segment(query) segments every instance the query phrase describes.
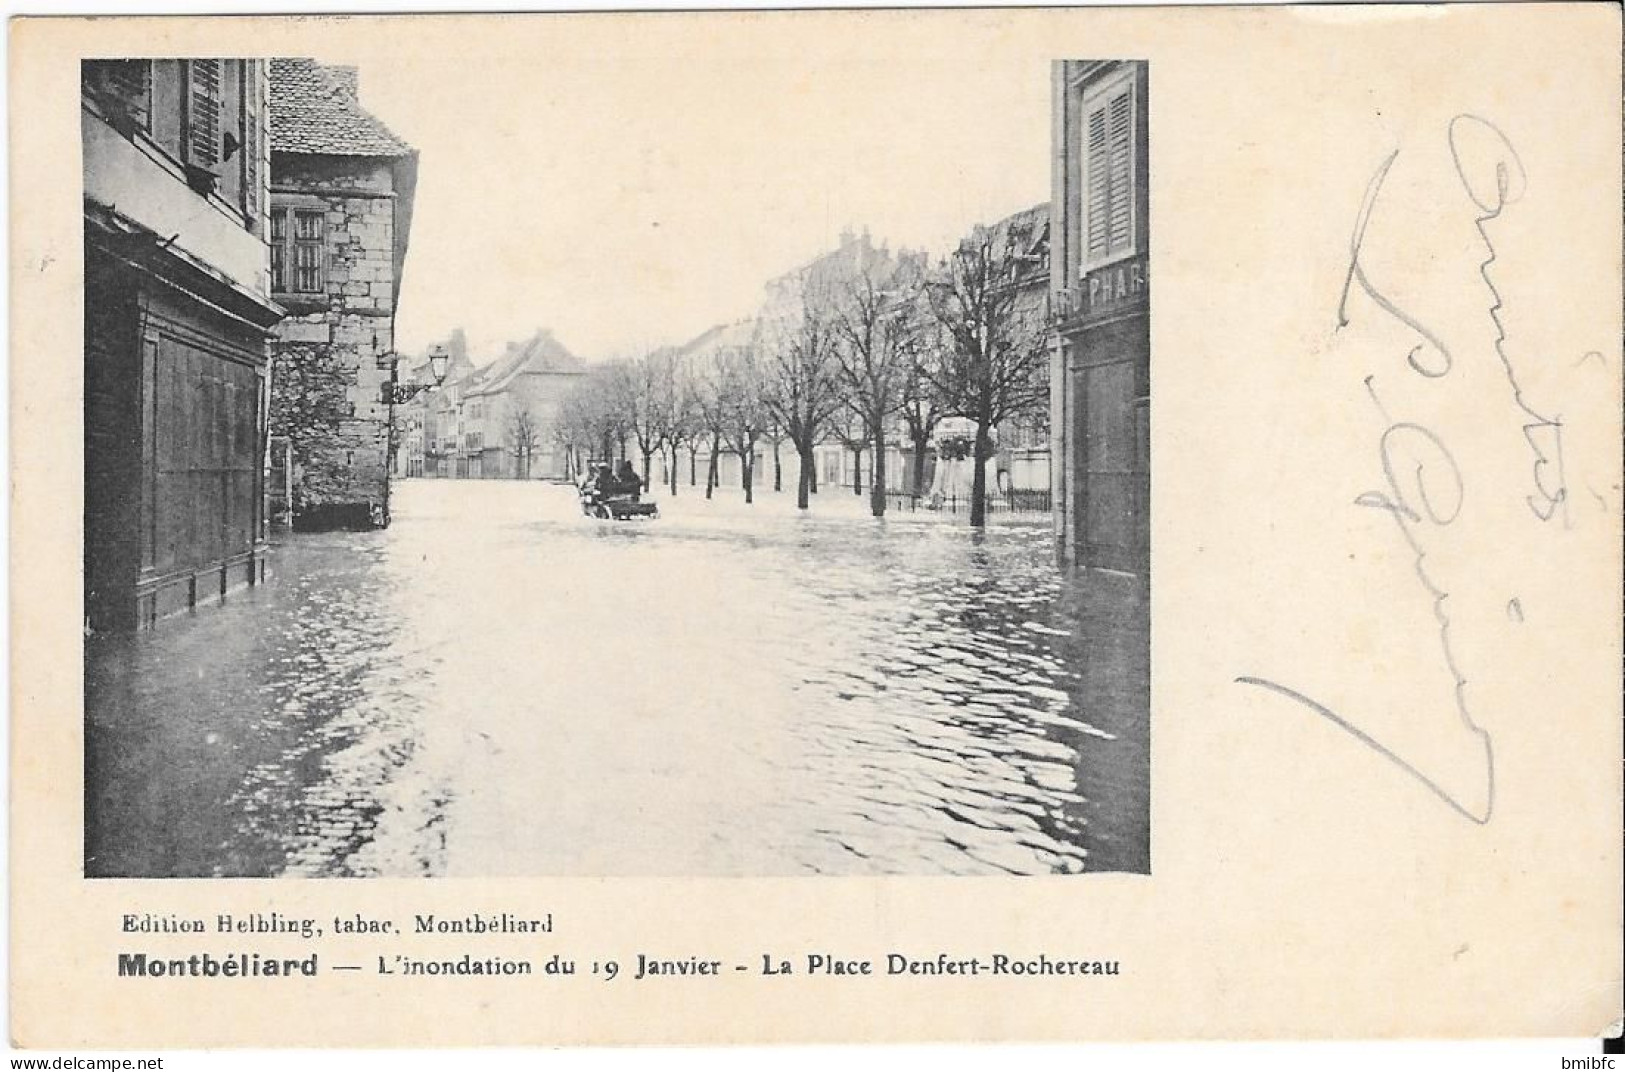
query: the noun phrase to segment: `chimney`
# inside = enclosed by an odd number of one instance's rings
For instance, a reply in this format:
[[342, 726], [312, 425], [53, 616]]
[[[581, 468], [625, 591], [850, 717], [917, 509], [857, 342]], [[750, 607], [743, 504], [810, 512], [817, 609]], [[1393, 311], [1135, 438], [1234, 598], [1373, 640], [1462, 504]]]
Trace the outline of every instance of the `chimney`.
[[329, 80], [348, 98], [353, 101], [358, 101], [359, 93], [359, 77], [358, 68], [353, 65], [332, 65], [325, 68]]

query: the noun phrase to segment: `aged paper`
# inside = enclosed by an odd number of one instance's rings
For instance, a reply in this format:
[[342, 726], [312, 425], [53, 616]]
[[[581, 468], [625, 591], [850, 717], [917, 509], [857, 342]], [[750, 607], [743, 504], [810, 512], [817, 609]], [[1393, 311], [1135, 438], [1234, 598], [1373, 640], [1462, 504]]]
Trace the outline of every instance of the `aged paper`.
[[[1621, 1014], [1620, 668], [1621, 642], [1619, 9], [1601, 4], [1426, 7], [292, 18], [21, 20], [12, 39], [12, 1036], [19, 1046], [117, 1047], [1541, 1036], [1597, 1035]], [[791, 869], [668, 866], [656, 841], [644, 866], [611, 842], [553, 871], [488, 862], [425, 878], [87, 878], [82, 568], [84, 427], [81, 61], [89, 58], [309, 57], [362, 71], [420, 71], [425, 95], [445, 80], [521, 100], [569, 89], [583, 111], [611, 127], [639, 105], [632, 69], [653, 67], [704, 103], [694, 129], [749, 140], [783, 119], [764, 102], [705, 90], [721, 70], [751, 65], [830, 105], [794, 114], [808, 140], [831, 137], [850, 119], [850, 71], [925, 58], [936, 79], [1007, 66], [1031, 71], [1024, 99], [1047, 128], [1072, 60], [1141, 61], [1149, 111], [1150, 459], [1149, 859], [1102, 873], [936, 876], [905, 866], [794, 877]], [[901, 119], [848, 172], [887, 182], [901, 169], [920, 201], [952, 202], [961, 173], [929, 167]], [[454, 161], [474, 199], [546, 183], [488, 144]], [[482, 799], [515, 830], [558, 821], [522, 768]], [[131, 951], [162, 958], [295, 962], [292, 972], [119, 973]], [[391, 965], [469, 957], [529, 963], [528, 976], [409, 976]], [[646, 295], [595, 279], [583, 298], [614, 318], [628, 302], [668, 300], [629, 266]], [[821, 180], [781, 161], [784, 212], [815, 211]], [[717, 691], [726, 661], [661, 683], [674, 705]], [[220, 933], [221, 919], [312, 921], [321, 935]], [[725, 593], [677, 573], [701, 622], [732, 612]], [[671, 805], [670, 823], [716, 821], [700, 793]], [[493, 921], [451, 937], [416, 924], [429, 917]], [[648, 961], [716, 966], [713, 972], [648, 973]], [[773, 785], [728, 819], [747, 830]], [[670, 757], [674, 771], [711, 748], [695, 739]], [[162, 921], [195, 919], [207, 934], [167, 933]], [[496, 259], [491, 286], [524, 264]]]

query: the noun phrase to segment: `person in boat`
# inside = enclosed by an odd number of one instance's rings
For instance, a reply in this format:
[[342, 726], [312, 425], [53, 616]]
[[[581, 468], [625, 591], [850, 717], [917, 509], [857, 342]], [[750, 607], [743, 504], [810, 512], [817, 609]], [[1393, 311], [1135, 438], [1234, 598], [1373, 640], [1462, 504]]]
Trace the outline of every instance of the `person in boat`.
[[629, 459], [623, 459], [617, 477], [617, 483], [621, 494], [631, 495], [633, 502], [639, 501], [642, 488], [642, 481]]

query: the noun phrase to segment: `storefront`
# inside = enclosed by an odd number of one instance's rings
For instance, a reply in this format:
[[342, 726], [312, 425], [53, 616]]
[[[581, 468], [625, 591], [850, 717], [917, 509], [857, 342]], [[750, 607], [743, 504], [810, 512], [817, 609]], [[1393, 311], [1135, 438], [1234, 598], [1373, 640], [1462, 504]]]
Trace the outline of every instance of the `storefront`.
[[1062, 557], [1073, 565], [1143, 574], [1148, 571], [1150, 534], [1149, 199], [1147, 136], [1147, 65], [1138, 61], [1059, 61], [1055, 66], [1055, 137], [1058, 148], [1052, 205], [1051, 307], [1057, 334], [1053, 353], [1051, 417], [1057, 533]]
[[88, 627], [100, 631], [150, 626], [162, 617], [225, 598], [230, 590], [265, 579], [265, 472], [268, 334], [281, 310], [167, 250], [157, 236], [122, 227], [111, 214], [86, 214], [84, 608]]

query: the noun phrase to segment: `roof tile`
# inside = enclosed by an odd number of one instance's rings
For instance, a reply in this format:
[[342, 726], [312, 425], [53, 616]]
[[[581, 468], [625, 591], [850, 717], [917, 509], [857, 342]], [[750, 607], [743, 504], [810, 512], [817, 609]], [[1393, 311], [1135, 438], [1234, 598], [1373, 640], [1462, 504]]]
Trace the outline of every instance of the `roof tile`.
[[356, 81], [354, 68], [330, 67], [307, 58], [273, 58], [270, 65], [271, 99], [270, 145], [274, 152], [349, 156], [398, 157], [411, 155], [415, 150], [363, 107], [356, 98]]

